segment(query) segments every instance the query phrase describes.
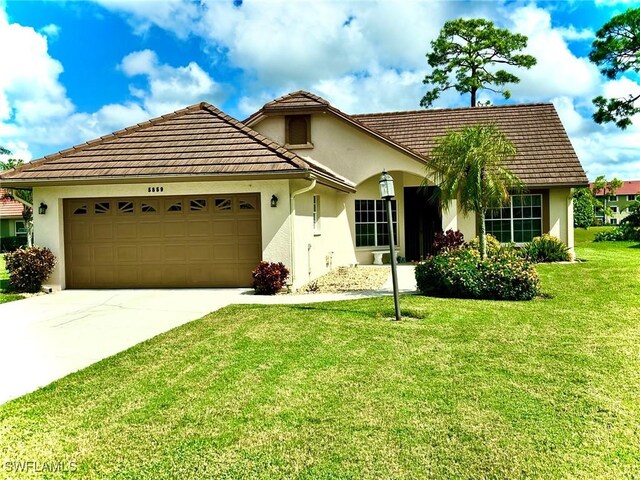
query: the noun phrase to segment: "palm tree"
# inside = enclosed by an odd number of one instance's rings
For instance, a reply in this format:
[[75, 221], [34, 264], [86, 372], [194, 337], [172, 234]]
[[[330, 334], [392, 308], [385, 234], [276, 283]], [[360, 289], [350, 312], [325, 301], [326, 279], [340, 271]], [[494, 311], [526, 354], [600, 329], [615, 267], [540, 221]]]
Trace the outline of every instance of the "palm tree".
[[494, 124], [465, 127], [457, 131], [452, 131], [438, 140], [429, 157], [427, 172], [432, 172], [436, 183], [439, 187], [439, 196], [445, 210], [448, 209], [452, 200], [457, 200], [460, 211], [465, 214], [475, 211], [478, 215], [481, 259], [486, 257], [486, 234], [485, 219], [487, 211], [508, 205], [510, 192], [520, 190], [523, 184], [505, 165], [516, 156], [516, 148]]

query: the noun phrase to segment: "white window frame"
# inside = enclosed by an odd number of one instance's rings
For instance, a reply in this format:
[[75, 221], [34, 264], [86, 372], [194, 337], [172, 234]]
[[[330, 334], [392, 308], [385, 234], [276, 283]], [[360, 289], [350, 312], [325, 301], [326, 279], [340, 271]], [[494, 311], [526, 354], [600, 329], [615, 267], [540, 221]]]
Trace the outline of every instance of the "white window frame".
[[627, 195], [627, 200], [630, 201], [635, 201], [636, 199], [636, 195], [634, 194], [631, 194]]
[[314, 194], [313, 197], [313, 210], [312, 214], [313, 222], [313, 232], [315, 236], [321, 235], [321, 204], [320, 195]]
[[[485, 218], [485, 230], [490, 233], [487, 227], [487, 222], [500, 221], [510, 221], [510, 241], [501, 243], [513, 243], [520, 246], [524, 245], [531, 240], [518, 242], [514, 241], [515, 235], [514, 220], [540, 220], [540, 235], [544, 234], [544, 210], [543, 205], [544, 199], [542, 194], [536, 193], [531, 193], [529, 194], [516, 194], [510, 196], [509, 205], [509, 218], [493, 219]], [[525, 197], [528, 196], [533, 197], [535, 196], [540, 198], [540, 217], [530, 217], [514, 218], [513, 211], [514, 208], [513, 203], [513, 198], [518, 197]]]
[[[357, 215], [357, 210], [356, 206], [358, 201], [374, 201], [374, 222], [358, 222], [357, 219], [354, 223], [357, 231], [357, 225], [369, 225], [374, 224], [374, 245], [358, 245], [358, 239], [357, 232], [355, 237], [356, 248], [361, 249], [373, 249], [390, 246], [387, 244], [378, 244], [378, 225], [383, 224], [377, 220], [378, 212], [383, 211], [385, 212], [383, 215], [386, 215], [386, 208], [385, 200], [375, 199], [368, 199], [356, 199], [354, 205], [355, 219]], [[392, 227], [394, 230], [394, 241], [396, 248], [399, 244], [398, 233], [398, 204], [395, 199], [391, 200], [392, 204], [392, 218], [395, 212], [395, 218]], [[386, 221], [383, 222], [386, 226]]]
[[611, 202], [617, 202], [618, 200], [618, 196], [616, 195], [609, 195], [608, 201]]
[[618, 207], [616, 206], [612, 206], [610, 207], [612, 212], [613, 213], [618, 213]]

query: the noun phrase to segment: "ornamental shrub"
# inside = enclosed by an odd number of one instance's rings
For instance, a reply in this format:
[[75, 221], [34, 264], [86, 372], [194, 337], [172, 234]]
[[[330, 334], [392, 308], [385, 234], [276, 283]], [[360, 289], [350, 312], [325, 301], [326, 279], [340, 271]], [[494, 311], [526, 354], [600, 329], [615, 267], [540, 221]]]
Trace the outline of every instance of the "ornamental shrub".
[[418, 290], [423, 294], [443, 297], [506, 300], [529, 300], [538, 295], [540, 289], [539, 280], [537, 273], [531, 264], [511, 250], [500, 251], [481, 261], [478, 251], [471, 249], [461, 249], [447, 252], [434, 256], [417, 265], [415, 272]]
[[434, 236], [433, 247], [434, 254], [461, 248], [464, 244], [464, 234], [458, 230], [449, 229], [445, 232], [436, 232]]
[[56, 263], [56, 259], [52, 252], [48, 248], [35, 246], [28, 248], [18, 248], [14, 252], [5, 254], [6, 268], [9, 273], [9, 289], [13, 291], [33, 293], [40, 291], [42, 284], [50, 275]]
[[543, 234], [542, 236], [536, 237], [530, 242], [524, 245], [521, 250], [521, 255], [525, 258], [534, 263], [556, 262], [563, 261], [568, 261], [571, 259], [568, 247], [562, 241], [556, 237], [548, 234]]
[[254, 280], [252, 286], [255, 290], [255, 294], [266, 295], [273, 295], [283, 288], [285, 282], [289, 275], [289, 271], [281, 261], [277, 263], [261, 261], [252, 273], [252, 276]]
[[[495, 255], [501, 251], [504, 247], [497, 238], [490, 234], [486, 234], [487, 256]], [[479, 237], [475, 237], [466, 244], [467, 248], [469, 248], [478, 252], [479, 252], [480, 248], [479, 241]]]
[[634, 227], [629, 223], [622, 223], [622, 224], [609, 231], [598, 232], [594, 237], [594, 242], [609, 241], [640, 241], [640, 228]]

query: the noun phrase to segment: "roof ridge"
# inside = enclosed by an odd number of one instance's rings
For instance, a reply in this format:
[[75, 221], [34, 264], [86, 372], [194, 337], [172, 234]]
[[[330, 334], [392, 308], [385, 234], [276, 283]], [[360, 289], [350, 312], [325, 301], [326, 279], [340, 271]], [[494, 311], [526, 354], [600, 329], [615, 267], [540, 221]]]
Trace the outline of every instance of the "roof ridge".
[[296, 91], [287, 93], [270, 101], [263, 105], [262, 109], [270, 106], [274, 106], [283, 101], [289, 99], [294, 98], [297, 96], [302, 96], [315, 101], [324, 105], [329, 105], [330, 103], [325, 99], [319, 96], [305, 90], [298, 90]]
[[403, 114], [427, 113], [432, 112], [439, 112], [457, 110], [457, 111], [478, 109], [479, 110], [494, 109], [515, 108], [537, 106], [548, 106], [554, 104], [551, 102], [529, 102], [531, 103], [526, 103], [502, 105], [493, 105], [478, 107], [447, 107], [441, 108], [421, 109], [401, 111], [379, 112], [354, 114], [350, 116], [358, 118], [365, 117], [370, 117]]

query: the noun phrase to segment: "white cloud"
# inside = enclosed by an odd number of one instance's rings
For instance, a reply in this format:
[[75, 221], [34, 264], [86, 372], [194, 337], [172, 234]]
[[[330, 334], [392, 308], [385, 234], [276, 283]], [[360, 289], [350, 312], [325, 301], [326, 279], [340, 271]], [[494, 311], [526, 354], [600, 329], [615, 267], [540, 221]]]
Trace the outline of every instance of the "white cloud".
[[527, 36], [529, 40], [526, 52], [537, 58], [537, 64], [529, 70], [519, 70], [515, 72], [521, 79], [520, 83], [511, 87], [514, 98], [523, 101], [537, 101], [562, 96], [572, 97], [593, 95], [601, 81], [597, 68], [586, 58], [576, 57], [570, 50], [563, 35], [563, 31], [552, 27], [550, 13], [546, 10], [532, 5], [515, 9], [508, 16], [512, 23], [514, 30]]
[[59, 36], [61, 29], [58, 25], [54, 24], [48, 24], [40, 29], [39, 32], [44, 34], [45, 35], [51, 40], [57, 39]]
[[564, 39], [571, 41], [588, 40], [593, 40], [595, 37], [595, 33], [591, 28], [586, 28], [578, 30], [572, 24], [567, 27], [557, 27], [556, 29]]
[[76, 144], [184, 107], [203, 100], [217, 102], [221, 100], [222, 89], [195, 61], [176, 67], [160, 63], [155, 52], [147, 50], [132, 53], [124, 58], [120, 66], [122, 73], [130, 77], [143, 76], [144, 88], [132, 86], [132, 91], [136, 93], [133, 100], [105, 105], [94, 112], [78, 112], [61, 82], [60, 76], [63, 71], [61, 63], [50, 56], [48, 51], [47, 36], [36, 31], [32, 28], [9, 22], [4, 9], [0, 8], [0, 43], [13, 47], [0, 49], [0, 63], [11, 67], [4, 70], [0, 78], [0, 145], [10, 149], [20, 158], [31, 159], [33, 150], [56, 149]]
[[144, 108], [152, 116], [156, 116], [185, 107], [185, 106], [205, 100], [216, 103], [221, 100], [222, 89], [197, 63], [191, 62], [183, 67], [173, 67], [159, 62], [156, 53], [150, 50], [144, 50], [131, 53], [124, 57], [120, 65], [121, 70], [129, 77], [143, 75], [147, 77], [148, 91], [133, 88], [134, 95], [143, 100]]
[[172, 32], [180, 38], [185, 38], [191, 33], [193, 25], [199, 14], [199, 7], [197, 3], [189, 0], [113, 0], [93, 0], [105, 8], [122, 14], [132, 27], [136, 34], [145, 35], [153, 25]]

